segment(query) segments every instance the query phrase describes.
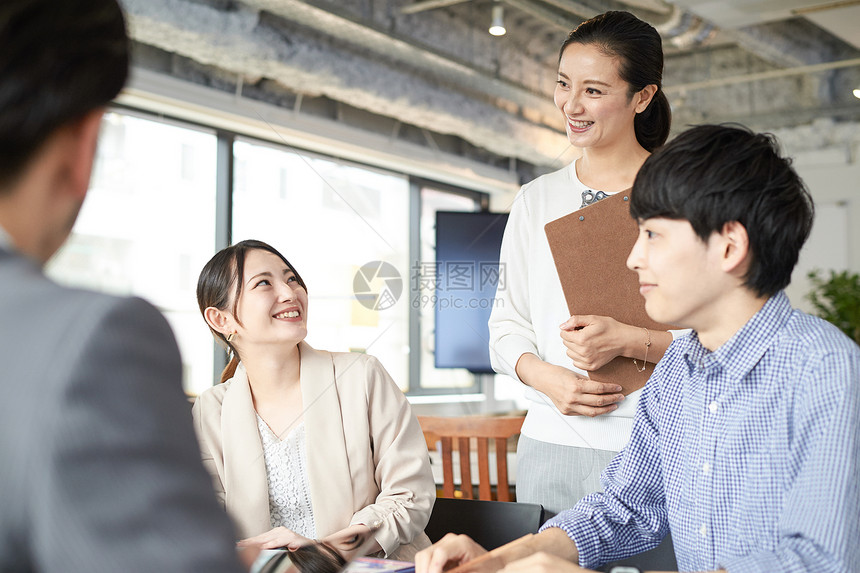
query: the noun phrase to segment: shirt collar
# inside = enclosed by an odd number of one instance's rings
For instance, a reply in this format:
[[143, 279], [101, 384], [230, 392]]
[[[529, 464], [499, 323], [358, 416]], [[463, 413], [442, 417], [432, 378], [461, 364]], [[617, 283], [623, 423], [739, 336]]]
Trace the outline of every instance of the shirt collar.
[[698, 366], [703, 367], [718, 365], [727, 372], [732, 379], [741, 379], [754, 368], [771, 344], [780, 329], [789, 318], [792, 311], [790, 303], [784, 292], [780, 291], [766, 301], [763, 307], [739, 330], [727, 341], [716, 350], [711, 352], [701, 345], [695, 332], [690, 335], [691, 346], [685, 356], [691, 370]]
[[0, 249], [10, 251], [14, 251], [14, 245], [10, 236], [0, 224]]

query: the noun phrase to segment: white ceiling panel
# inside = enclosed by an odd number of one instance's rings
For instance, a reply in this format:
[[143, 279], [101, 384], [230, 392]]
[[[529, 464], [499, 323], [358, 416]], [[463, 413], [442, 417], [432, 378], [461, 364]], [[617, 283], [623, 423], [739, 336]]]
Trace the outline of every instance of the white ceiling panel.
[[675, 0], [673, 4], [688, 9], [692, 12], [724, 29], [734, 29], [767, 22], [785, 19], [793, 16], [793, 11], [822, 5], [822, 0]]
[[860, 49], [860, 5], [855, 5], [846, 7], [812, 12], [804, 15], [806, 18], [856, 47]]

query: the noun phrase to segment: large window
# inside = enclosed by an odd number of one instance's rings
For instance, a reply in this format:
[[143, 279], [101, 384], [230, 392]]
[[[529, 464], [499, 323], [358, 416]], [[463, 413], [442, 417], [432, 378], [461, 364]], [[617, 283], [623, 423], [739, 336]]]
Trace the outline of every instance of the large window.
[[198, 312], [194, 292], [199, 271], [212, 254], [215, 246], [215, 181], [216, 139], [215, 134], [111, 111], [104, 117], [100, 142], [89, 193], [69, 240], [48, 265], [47, 272], [61, 282], [117, 294], [142, 296], [158, 307], [166, 316], [177, 337], [183, 359], [185, 389], [197, 393], [213, 383], [213, 347], [206, 327]]
[[308, 343], [325, 350], [366, 352], [379, 358], [397, 383], [405, 390], [409, 387], [408, 304], [404, 286], [408, 270], [409, 246], [409, 182], [407, 178], [299, 153], [288, 149], [238, 140], [234, 145], [235, 181], [233, 200], [233, 241], [255, 238], [269, 243], [282, 252], [296, 268], [309, 287]]
[[[407, 176], [298, 151], [289, 148], [114, 109], [105, 116], [90, 191], [70, 239], [48, 266], [48, 273], [61, 282], [122, 295], [138, 295], [152, 302], [166, 315], [178, 339], [183, 358], [185, 390], [195, 394], [212, 385], [220, 371], [214, 367], [222, 356], [197, 309], [195, 293], [197, 276], [208, 259], [229, 240], [257, 239], [270, 243], [290, 260], [309, 286], [308, 343], [325, 350], [366, 352], [378, 357], [403, 390], [418, 394], [472, 391], [477, 389], [474, 376], [463, 370], [436, 370], [433, 358], [433, 304], [422, 304], [412, 287], [423, 264], [433, 265], [436, 210], [479, 210], [481, 194], [411, 181]], [[224, 164], [232, 165], [232, 182], [225, 176]], [[216, 204], [229, 213], [216, 212]]]

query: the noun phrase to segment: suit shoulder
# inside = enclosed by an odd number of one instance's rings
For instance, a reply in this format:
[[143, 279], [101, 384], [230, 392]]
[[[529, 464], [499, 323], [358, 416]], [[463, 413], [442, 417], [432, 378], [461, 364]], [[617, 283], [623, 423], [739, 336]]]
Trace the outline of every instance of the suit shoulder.
[[166, 327], [167, 321], [153, 305], [141, 298], [134, 296], [120, 296], [78, 287], [62, 285], [40, 273], [26, 272], [20, 273], [9, 283], [11, 301], [35, 319], [41, 316], [46, 320], [56, 320], [60, 317], [76, 316], [76, 321], [86, 317], [93, 321], [98, 321], [116, 315], [128, 316], [136, 320], [130, 324], [134, 327], [138, 320], [150, 320]]
[[137, 336], [150, 340], [158, 340], [166, 342], [171, 346], [175, 346], [175, 338], [172, 330], [163, 314], [150, 303], [140, 297], [123, 297], [99, 293], [87, 292], [90, 303], [88, 312], [95, 322], [94, 326], [98, 329], [109, 327], [117, 332], [132, 331]]
[[178, 356], [172, 331], [166, 320], [155, 307], [141, 299], [133, 297], [122, 297], [58, 284], [43, 274], [41, 270], [19, 259], [0, 266], [0, 283], [4, 284], [0, 296], [0, 313], [15, 329], [6, 336], [0, 335], [0, 341], [8, 358], [7, 363], [13, 371], [16, 366], [28, 377], [35, 376], [34, 365], [44, 363], [72, 365], [85, 355], [100, 356], [116, 350], [119, 343], [126, 343], [120, 350], [127, 355], [137, 346], [154, 347]]

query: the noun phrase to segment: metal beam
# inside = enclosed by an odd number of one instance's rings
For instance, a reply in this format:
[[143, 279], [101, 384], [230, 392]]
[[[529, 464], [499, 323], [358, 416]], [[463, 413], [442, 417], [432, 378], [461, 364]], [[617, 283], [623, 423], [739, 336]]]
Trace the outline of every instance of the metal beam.
[[568, 31], [581, 22], [565, 17], [533, 3], [527, 0], [503, 0], [504, 3], [511, 6], [561, 30]]
[[402, 7], [400, 11], [403, 14], [413, 14], [433, 9], [440, 8], [471, 1], [472, 0], [425, 0], [416, 2], [413, 4]]
[[302, 0], [245, 0], [247, 5], [279, 16], [324, 34], [342, 38], [348, 38], [350, 43], [359, 46], [385, 58], [401, 62], [406, 65], [428, 71], [476, 93], [480, 93], [493, 98], [500, 98], [514, 103], [519, 106], [538, 111], [546, 117], [555, 117], [557, 112], [550, 99], [545, 96], [493, 76], [491, 72], [483, 70], [433, 51], [426, 47], [415, 45], [407, 39], [327, 11]]
[[[535, 92], [538, 82], [527, 88], [494, 76], [492, 72], [420, 47], [406, 38], [389, 36], [381, 28], [356, 22], [347, 16], [328, 13], [319, 8], [297, 0], [243, 0], [243, 11], [221, 12], [187, 0], [123, 0], [135, 40], [194, 63], [232, 74], [241, 73], [246, 77], [242, 101], [258, 96], [248, 94], [249, 77], [267, 78], [266, 84], [254, 86], [254, 94], [265, 93], [271, 80], [273, 89], [303, 93], [306, 97], [323, 97], [343, 102], [361, 111], [393, 119], [437, 133], [456, 136], [479, 148], [504, 157], [514, 156], [535, 166], [551, 163], [567, 139], [556, 126], [558, 112], [549, 96]], [[316, 44], [315, 36], [335, 38], [352, 47]], [[231, 84], [230, 97], [236, 98]]]
[[718, 78], [664, 87], [665, 93], [682, 93], [686, 91], [698, 90], [735, 84], [740, 84], [791, 76], [808, 74], [843, 68], [860, 66], [860, 58], [851, 59], [804, 66], [800, 66], [784, 69], [759, 72], [737, 76]]
[[599, 11], [575, 1], [571, 0], [543, 0], [544, 2], [582, 19], [588, 19], [600, 13]]
[[854, 6], [860, 4], [860, 0], [837, 0], [828, 3], [810, 6], [804, 6], [790, 10], [793, 15], [803, 15], [835, 9], [839, 9]]

